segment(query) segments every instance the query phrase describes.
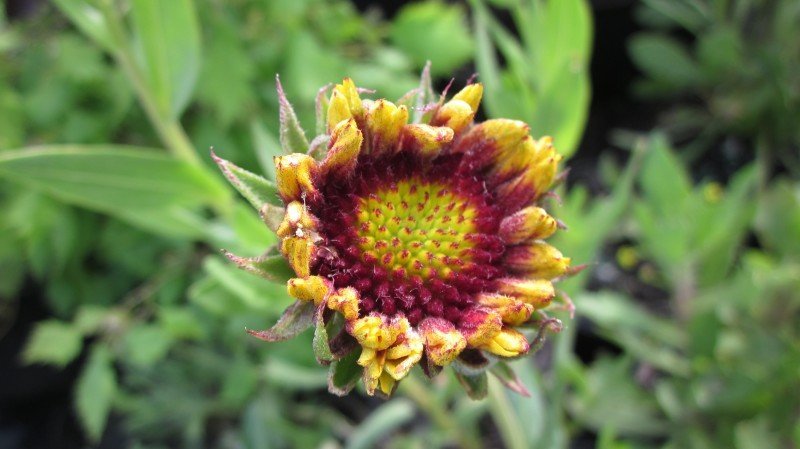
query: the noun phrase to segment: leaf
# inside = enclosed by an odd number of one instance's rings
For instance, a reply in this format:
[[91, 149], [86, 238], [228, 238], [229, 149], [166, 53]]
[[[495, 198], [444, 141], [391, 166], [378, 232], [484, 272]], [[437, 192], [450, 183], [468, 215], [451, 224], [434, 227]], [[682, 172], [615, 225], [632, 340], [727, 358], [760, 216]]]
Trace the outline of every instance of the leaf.
[[200, 65], [200, 32], [193, 0], [132, 0], [131, 5], [133, 21], [132, 25], [139, 47], [142, 67], [146, 81], [153, 94], [162, 117], [174, 120], [178, 118], [189, 102], [198, 76]]
[[313, 338], [312, 346], [315, 357], [320, 364], [326, 365], [335, 359], [330, 347], [328, 332], [325, 321], [325, 313], [327, 309], [324, 302], [317, 308], [315, 315], [315, 330]]
[[131, 328], [125, 335], [125, 345], [127, 353], [126, 360], [140, 367], [149, 367], [164, 357], [167, 353], [172, 343], [172, 340], [167, 332], [161, 326], [144, 324]]
[[276, 86], [279, 103], [280, 131], [280, 137], [281, 147], [286, 154], [297, 153], [306, 153], [309, 147], [309, 143], [293, 109], [287, 98], [280, 81], [279, 76], [276, 75]]
[[47, 320], [37, 324], [32, 334], [27, 341], [22, 357], [26, 364], [39, 363], [50, 364], [63, 367], [79, 355], [82, 347], [83, 337], [79, 330], [68, 323], [55, 320]]
[[654, 80], [666, 83], [672, 86], [680, 88], [693, 84], [700, 79], [700, 71], [686, 50], [674, 40], [663, 36], [652, 34], [638, 34], [631, 38], [629, 45], [629, 51], [632, 59], [648, 76]]
[[349, 437], [344, 449], [365, 449], [382, 446], [378, 443], [387, 438], [395, 430], [404, 425], [415, 416], [415, 408], [409, 399], [403, 398], [397, 398], [382, 405], [369, 415], [352, 433]]
[[116, 145], [53, 145], [6, 151], [0, 154], [0, 176], [52, 196], [68, 203], [107, 213], [124, 217], [137, 211], [167, 210], [173, 207], [206, 204], [223, 199], [227, 196], [225, 189], [219, 182], [203, 170], [151, 149]]
[[640, 184], [643, 189], [645, 197], [650, 208], [662, 214], [671, 214], [681, 209], [682, 204], [691, 194], [691, 183], [686, 169], [678, 158], [669, 147], [668, 143], [663, 135], [655, 134], [649, 139], [640, 177]]
[[116, 375], [113, 368], [111, 355], [109, 349], [102, 345], [98, 344], [93, 349], [86, 365], [78, 378], [75, 396], [75, 406], [83, 428], [91, 442], [98, 442], [103, 432], [117, 387]]
[[261, 331], [247, 330], [250, 335], [265, 341], [271, 342], [287, 340], [296, 336], [313, 325], [314, 323], [315, 308], [313, 302], [297, 300], [285, 310], [283, 314], [275, 325], [270, 329]]
[[113, 52], [116, 46], [113, 39], [106, 20], [102, 12], [97, 8], [85, 0], [55, 0], [54, 3], [61, 11], [65, 15], [72, 21], [75, 26], [106, 50]]
[[485, 372], [475, 375], [466, 375], [454, 370], [455, 376], [463, 387], [469, 397], [476, 400], [482, 399], [486, 397], [488, 393], [488, 380]]
[[261, 168], [264, 172], [266, 178], [271, 181], [275, 181], [276, 177], [276, 170], [274, 161], [274, 157], [282, 154], [281, 146], [279, 142], [269, 130], [257, 119], [253, 119], [250, 123], [250, 133], [257, 159]]
[[466, 24], [466, 16], [462, 7], [437, 2], [410, 3], [401, 10], [392, 23], [390, 37], [395, 46], [411, 57], [420, 68], [429, 60], [432, 64], [432, 75], [441, 75], [450, 73], [467, 62], [472, 54], [474, 44]]
[[361, 375], [363, 368], [356, 363], [361, 352], [355, 349], [351, 353], [339, 360], [333, 362], [330, 366], [328, 376], [328, 391], [338, 396], [345, 396], [352, 390], [357, 383]]
[[223, 254], [240, 268], [268, 280], [279, 283], [284, 283], [296, 275], [286, 260], [282, 255], [268, 256], [264, 256], [252, 258], [243, 258], [223, 250]]
[[229, 181], [258, 211], [266, 204], [281, 205], [276, 186], [270, 181], [260, 176], [239, 167], [234, 164], [219, 157], [212, 152], [211, 156], [214, 161], [218, 165]]
[[514, 370], [505, 362], [498, 362], [490, 368], [491, 373], [495, 375], [500, 382], [507, 388], [525, 397], [531, 397], [531, 393], [521, 381]]

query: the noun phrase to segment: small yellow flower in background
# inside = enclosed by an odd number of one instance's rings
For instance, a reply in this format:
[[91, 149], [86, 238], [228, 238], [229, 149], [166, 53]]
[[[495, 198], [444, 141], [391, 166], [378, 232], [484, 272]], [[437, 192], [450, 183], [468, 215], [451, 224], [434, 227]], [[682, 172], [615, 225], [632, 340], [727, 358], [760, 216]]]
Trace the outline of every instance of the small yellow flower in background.
[[[539, 202], [553, 185], [561, 158], [549, 137], [533, 138], [526, 123], [502, 118], [473, 123], [483, 91], [481, 84], [469, 84], [448, 101], [426, 95], [424, 85], [416, 95], [416, 106], [362, 98], [353, 80], [347, 79], [333, 88], [321, 126], [327, 132], [308, 144], [280, 87], [282, 144], [292, 152], [276, 158], [276, 185], [217, 157], [217, 161], [230, 180], [260, 210], [281, 239], [276, 249], [296, 275], [287, 281], [287, 292], [297, 300], [273, 330], [250, 333], [268, 341], [290, 337], [316, 322], [314, 350], [320, 362], [331, 365], [330, 390], [341, 395], [351, 390], [359, 373], [368, 394], [378, 391], [389, 396], [414, 365], [420, 364], [427, 375], [435, 376], [443, 366], [452, 365], [465, 386], [504, 360], [527, 354], [532, 343], [520, 330], [533, 329], [537, 344], [546, 330], [558, 330], [561, 324], [544, 313], [556, 294], [552, 283], [569, 272], [570, 260], [544, 240], [557, 232], [558, 224]], [[244, 268], [269, 277], [275, 255], [252, 259], [228, 256]]]

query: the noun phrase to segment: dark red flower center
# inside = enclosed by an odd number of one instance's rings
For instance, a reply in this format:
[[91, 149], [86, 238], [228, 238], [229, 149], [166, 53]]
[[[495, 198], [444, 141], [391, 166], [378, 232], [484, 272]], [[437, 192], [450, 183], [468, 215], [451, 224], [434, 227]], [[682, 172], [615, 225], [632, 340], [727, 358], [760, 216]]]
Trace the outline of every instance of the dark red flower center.
[[502, 273], [499, 263], [506, 247], [496, 233], [501, 217], [480, 176], [460, 174], [459, 168], [461, 155], [441, 156], [431, 162], [402, 151], [399, 155], [378, 158], [360, 156], [355, 172], [349, 179], [329, 178], [323, 184], [318, 203], [310, 206], [322, 223], [320, 233], [324, 242], [317, 258], [315, 272], [331, 279], [336, 288], [354, 286], [360, 293], [360, 313], [364, 315], [377, 310], [388, 316], [404, 314], [413, 325], [428, 316], [443, 317], [457, 325], [464, 311], [472, 307], [477, 293], [488, 290], [492, 281]]

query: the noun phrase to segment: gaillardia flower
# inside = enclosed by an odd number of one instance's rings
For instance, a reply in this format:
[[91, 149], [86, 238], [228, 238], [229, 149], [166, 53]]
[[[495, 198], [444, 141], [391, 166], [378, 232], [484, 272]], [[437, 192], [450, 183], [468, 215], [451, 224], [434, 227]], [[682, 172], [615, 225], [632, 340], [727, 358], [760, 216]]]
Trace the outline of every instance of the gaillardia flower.
[[[483, 92], [482, 84], [469, 84], [448, 101], [433, 99], [424, 85], [416, 94], [415, 106], [383, 100], [366, 100], [351, 79], [346, 79], [318, 104], [321, 135], [309, 145], [280, 87], [282, 142], [287, 154], [275, 158], [276, 184], [217, 159], [230, 180], [258, 207], [281, 241], [272, 254], [256, 259], [229, 257], [244, 268], [270, 276], [268, 265], [281, 255], [294, 273], [287, 281], [288, 294], [297, 299], [274, 329], [249, 333], [270, 341], [292, 336], [316, 322], [314, 348], [320, 362], [331, 365], [330, 390], [344, 395], [361, 376], [368, 395], [378, 391], [388, 396], [417, 363], [431, 377], [450, 364], [468, 389], [475, 389], [489, 368], [515, 388], [502, 361], [528, 353], [532, 343], [520, 329], [532, 328], [538, 343], [546, 329], [559, 330], [560, 323], [543, 313], [555, 296], [553, 281], [568, 273], [570, 260], [545, 241], [560, 225], [539, 203], [555, 181], [560, 158], [550, 137], [533, 138], [526, 123], [505, 118], [473, 123]], [[413, 102], [414, 93], [403, 98]]]

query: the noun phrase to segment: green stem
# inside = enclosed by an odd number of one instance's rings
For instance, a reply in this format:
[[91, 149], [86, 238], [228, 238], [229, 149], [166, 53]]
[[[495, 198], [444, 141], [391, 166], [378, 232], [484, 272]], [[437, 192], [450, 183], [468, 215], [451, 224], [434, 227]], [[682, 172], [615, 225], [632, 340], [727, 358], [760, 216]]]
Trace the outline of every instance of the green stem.
[[502, 439], [507, 449], [528, 449], [531, 447], [526, 440], [526, 433], [502, 385], [498, 380], [490, 376], [489, 393], [489, 405], [490, 411], [500, 433]]
[[481, 447], [480, 442], [469, 437], [470, 433], [459, 427], [457, 422], [452, 417], [449, 411], [438, 402], [427, 388], [414, 376], [410, 375], [405, 378], [400, 384], [400, 388], [404, 394], [414, 401], [431, 419], [436, 425], [457, 440], [459, 446], [464, 449], [478, 449]]

